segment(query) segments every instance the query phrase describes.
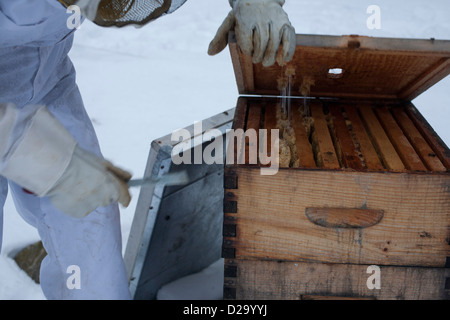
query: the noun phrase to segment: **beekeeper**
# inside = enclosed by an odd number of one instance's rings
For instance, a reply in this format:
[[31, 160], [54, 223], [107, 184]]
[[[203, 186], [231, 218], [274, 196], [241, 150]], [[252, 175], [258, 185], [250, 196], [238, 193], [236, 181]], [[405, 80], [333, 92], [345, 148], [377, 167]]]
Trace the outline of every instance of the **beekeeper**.
[[[123, 26], [129, 24], [145, 24], [180, 7], [186, 0], [151, 0], [145, 1], [121, 0], [0, 0], [0, 213], [0, 224], [3, 220], [3, 207], [9, 187], [17, 210], [23, 218], [37, 229], [48, 254], [41, 264], [40, 281], [43, 292], [48, 299], [130, 299], [128, 281], [122, 255], [120, 223], [118, 202], [127, 207], [130, 197], [126, 182], [132, 175], [103, 159], [93, 127], [84, 107], [76, 82], [74, 68], [68, 56], [73, 40], [75, 29], [68, 28], [66, 6], [77, 5], [84, 16], [101, 26]], [[231, 10], [210, 45], [208, 53], [212, 55], [226, 48], [228, 31], [235, 30], [238, 43], [244, 52], [252, 57], [255, 63], [261, 62], [266, 66], [274, 64], [279, 46], [282, 45], [281, 59], [287, 61], [292, 58], [295, 45], [295, 32], [282, 8], [285, 0], [230, 0]], [[74, 279], [80, 282], [73, 286]], [[77, 271], [77, 278], [72, 278]]]

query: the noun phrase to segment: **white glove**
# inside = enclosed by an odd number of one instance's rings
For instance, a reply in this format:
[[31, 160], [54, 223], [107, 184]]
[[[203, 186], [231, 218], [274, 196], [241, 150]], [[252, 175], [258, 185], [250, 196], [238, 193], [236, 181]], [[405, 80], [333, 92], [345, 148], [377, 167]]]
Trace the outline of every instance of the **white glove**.
[[238, 45], [245, 54], [252, 57], [253, 63], [261, 63], [265, 66], [270, 66], [274, 64], [276, 60], [280, 44], [283, 46], [281, 54], [281, 63], [285, 63], [290, 61], [294, 55], [296, 43], [295, 31], [282, 7], [286, 0], [230, 0], [230, 4], [233, 9], [228, 15], [218, 30], [216, 35], [210, 44], [207, 54], [214, 55], [222, 51], [228, 45], [228, 32], [234, 29]]
[[109, 162], [77, 146], [74, 151], [71, 161], [61, 177], [49, 191], [44, 195], [48, 196], [53, 205], [61, 211], [71, 216], [80, 218], [85, 216], [99, 207], [104, 207], [116, 201], [127, 207], [131, 199], [128, 189], [127, 181], [131, 179], [131, 174], [121, 169], [114, 166]]
[[[1, 158], [0, 167], [2, 175], [38, 196], [48, 196], [53, 205], [62, 212], [73, 217], [83, 217], [101, 206], [106, 206], [118, 200], [122, 205], [127, 206], [131, 198], [128, 191], [127, 181], [132, 177], [129, 173], [113, 166], [111, 163], [78, 147], [76, 141], [50, 112], [44, 107], [36, 108], [35, 112], [27, 116], [24, 122], [23, 112], [10, 105], [0, 105], [0, 132], [13, 138], [15, 142], [11, 144], [0, 144], [0, 152]], [[21, 134], [14, 133], [15, 128], [24, 126]], [[31, 105], [28, 109], [33, 109]]]

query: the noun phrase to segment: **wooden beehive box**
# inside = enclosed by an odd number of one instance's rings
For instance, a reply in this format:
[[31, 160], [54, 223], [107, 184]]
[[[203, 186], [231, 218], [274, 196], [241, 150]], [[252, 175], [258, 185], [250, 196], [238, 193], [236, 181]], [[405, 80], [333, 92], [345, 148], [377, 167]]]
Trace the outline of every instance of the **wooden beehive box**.
[[[295, 138], [290, 149], [295, 158], [288, 167], [280, 167], [276, 175], [261, 175], [261, 163], [249, 163], [251, 157], [245, 152], [246, 163], [238, 164], [238, 147], [228, 151], [235, 158], [225, 166], [224, 193], [223, 256], [225, 260], [224, 299], [324, 299], [328, 298], [411, 299], [448, 299], [450, 290], [450, 151], [410, 101], [450, 73], [450, 41], [374, 38], [370, 37], [297, 35], [297, 49], [293, 60], [288, 65], [265, 68], [259, 64], [253, 65], [250, 58], [243, 55], [231, 33], [230, 49], [240, 95], [236, 108], [233, 129], [281, 129], [277, 116], [281, 104], [279, 81], [290, 67], [291, 73], [291, 95], [300, 97], [307, 92], [308, 98], [292, 98], [289, 116]], [[370, 265], [378, 266], [380, 289], [367, 286], [371, 274]], [[245, 146], [256, 143], [248, 139]], [[337, 75], [333, 69], [342, 69]]]

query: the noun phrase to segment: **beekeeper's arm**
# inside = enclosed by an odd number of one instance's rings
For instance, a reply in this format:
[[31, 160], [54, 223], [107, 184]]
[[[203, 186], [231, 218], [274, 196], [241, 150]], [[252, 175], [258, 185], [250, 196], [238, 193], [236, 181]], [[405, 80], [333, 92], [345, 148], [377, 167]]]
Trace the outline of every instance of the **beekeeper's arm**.
[[227, 45], [228, 41], [228, 32], [234, 30], [236, 35], [236, 39], [239, 46], [244, 53], [253, 58], [253, 63], [261, 63], [265, 66], [270, 66], [275, 63], [280, 45], [282, 45], [282, 51], [279, 57], [282, 64], [290, 61], [294, 55], [296, 42], [295, 31], [289, 20], [287, 14], [282, 8], [286, 0], [229, 0], [232, 9], [217, 32], [209, 47], [208, 53], [212, 55], [216, 54], [223, 50]]
[[130, 197], [126, 181], [131, 178], [130, 174], [114, 166], [110, 163], [80, 148], [75, 140], [51, 113], [45, 107], [31, 106], [19, 109], [11, 104], [0, 104], [0, 174], [9, 179], [38, 196], [47, 196], [55, 207], [64, 213], [74, 217], [83, 217], [99, 207], [118, 201], [126, 206], [130, 203]]
[[[232, 9], [218, 30], [208, 49], [208, 54], [213, 55], [219, 53], [227, 46], [229, 31], [234, 30], [236, 34], [236, 41], [244, 53], [252, 57], [254, 63], [262, 62], [264, 66], [269, 66], [275, 63], [280, 45], [282, 45], [282, 51], [279, 56], [279, 63], [285, 63], [291, 60], [294, 54], [296, 42], [295, 31], [282, 7], [286, 0], [229, 0]], [[186, 0], [149, 0], [145, 1], [123, 0], [58, 0], [66, 6], [76, 5], [80, 8], [83, 15], [100, 26], [122, 26], [130, 24], [137, 25], [143, 25], [163, 15], [174, 11], [183, 4]]]
[[67, 7], [74, 5], [80, 7], [81, 14], [98, 25], [105, 27], [113, 26], [118, 27], [129, 25], [144, 25], [166, 14], [171, 13], [180, 7], [186, 0], [145, 0], [141, 1], [131, 0], [57, 0]]

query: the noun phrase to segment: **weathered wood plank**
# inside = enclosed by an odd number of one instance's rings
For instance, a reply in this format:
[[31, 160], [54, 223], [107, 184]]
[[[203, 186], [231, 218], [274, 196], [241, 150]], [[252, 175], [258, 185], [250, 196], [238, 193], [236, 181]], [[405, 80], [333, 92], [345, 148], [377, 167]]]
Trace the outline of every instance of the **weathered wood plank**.
[[[315, 261], [342, 263], [361, 263], [387, 265], [414, 265], [442, 267], [446, 264], [446, 257], [450, 256], [448, 220], [450, 222], [450, 174], [414, 174], [341, 171], [309, 170], [281, 170], [274, 176], [261, 176], [259, 170], [239, 167], [235, 170], [239, 178], [239, 189], [234, 192], [238, 200], [239, 216], [237, 221], [238, 233], [234, 243], [237, 258], [246, 258]], [[384, 211], [383, 219], [376, 225], [362, 229], [326, 228], [312, 223], [305, 214], [305, 210], [310, 207], [330, 207], [339, 208], [380, 210]]]
[[251, 57], [246, 56], [248, 55], [243, 54], [239, 47], [235, 41], [230, 41], [229, 46], [231, 59], [233, 66], [234, 72], [236, 76], [236, 80], [239, 93], [243, 94], [246, 93], [251, 93], [255, 90], [253, 65]]
[[246, 98], [240, 97], [239, 99], [238, 97], [237, 105], [235, 111], [233, 123], [232, 127], [234, 130], [241, 129], [245, 128], [245, 124], [247, 111], [248, 107], [248, 99]]
[[355, 299], [402, 300], [444, 300], [449, 298], [449, 294], [445, 287], [445, 283], [450, 275], [450, 269], [444, 268], [426, 268], [379, 266], [379, 289], [367, 287], [368, 278], [374, 273], [367, 265], [339, 264], [306, 263], [302, 262], [259, 261], [243, 260], [226, 261], [228, 268], [231, 263], [237, 277], [225, 278], [230, 281], [224, 286], [234, 291], [234, 299], [247, 300], [278, 300], [321, 299], [334, 299], [338, 300]]
[[359, 146], [361, 152], [364, 158], [365, 165], [367, 169], [372, 170], [385, 170], [376, 151], [369, 137], [355, 106], [346, 105], [345, 109], [347, 116], [351, 123], [353, 135]]
[[376, 108], [376, 112], [385, 131], [400, 157], [405, 165], [407, 169], [415, 171], [425, 171], [427, 170], [425, 166], [422, 161], [397, 123], [390, 113], [386, 106]]
[[425, 91], [440, 80], [444, 78], [449, 74], [450, 70], [450, 59], [447, 57], [439, 59], [436, 63], [431, 65], [428, 69], [423, 72], [411, 83], [400, 92], [399, 91], [398, 97], [401, 99], [411, 101], [420, 94]]
[[345, 167], [357, 170], [362, 170], [363, 168], [361, 161], [359, 157], [356, 152], [356, 148], [354, 144], [351, 136], [347, 126], [340, 106], [336, 105], [329, 105], [328, 107], [332, 118], [336, 140], [338, 145], [340, 146], [342, 161]]
[[296, 144], [300, 166], [304, 168], [315, 168], [316, 164], [314, 158], [314, 156], [311, 144], [309, 141], [308, 136], [302, 115], [299, 111], [295, 106], [292, 110], [292, 116], [291, 125], [295, 133]]
[[[248, 107], [248, 99], [240, 97], [237, 102], [232, 129], [237, 130], [241, 129], [242, 131], [245, 127], [245, 124]], [[233, 164], [242, 163], [242, 159], [239, 158], [246, 156], [242, 152], [244, 147], [243, 142], [238, 138], [232, 138], [235, 140], [227, 146], [226, 157], [226, 162]]]
[[340, 166], [334, 146], [330, 134], [325, 116], [322, 109], [323, 108], [321, 103], [313, 102], [315, 103], [311, 103], [311, 114], [314, 120], [314, 126], [313, 139], [316, 145], [316, 153], [320, 153], [321, 164], [323, 168], [330, 169], [336, 169], [340, 168]]
[[247, 121], [246, 126], [246, 135], [245, 164], [258, 164], [258, 138], [260, 126], [261, 118], [261, 105], [254, 103], [250, 103], [248, 111]]
[[405, 112], [403, 108], [396, 107], [398, 108], [392, 108], [392, 112], [397, 121], [399, 125], [402, 129], [405, 135], [409, 140], [427, 167], [430, 171], [443, 172], [447, 171], [445, 167], [436, 155], [430, 146], [423, 137], [412, 121]]
[[426, 120], [414, 106], [411, 102], [406, 107], [405, 111], [407, 112], [411, 119], [414, 123], [423, 136], [430, 145], [434, 152], [439, 158], [447, 169], [450, 170], [450, 150], [432, 128]]
[[370, 105], [362, 105], [359, 109], [366, 126], [368, 129], [373, 141], [374, 141], [377, 152], [382, 156], [382, 159], [386, 167], [391, 170], [398, 171], [403, 171], [406, 169], [402, 161], [394, 147], [390, 141], [383, 128], [379, 122], [372, 109]]
[[272, 104], [267, 104], [265, 110], [265, 116], [264, 127], [267, 131], [266, 132], [267, 136], [266, 143], [265, 147], [267, 148], [267, 156], [270, 157], [271, 155], [271, 130], [273, 129], [277, 129], [276, 108], [276, 104], [274, 103]]

